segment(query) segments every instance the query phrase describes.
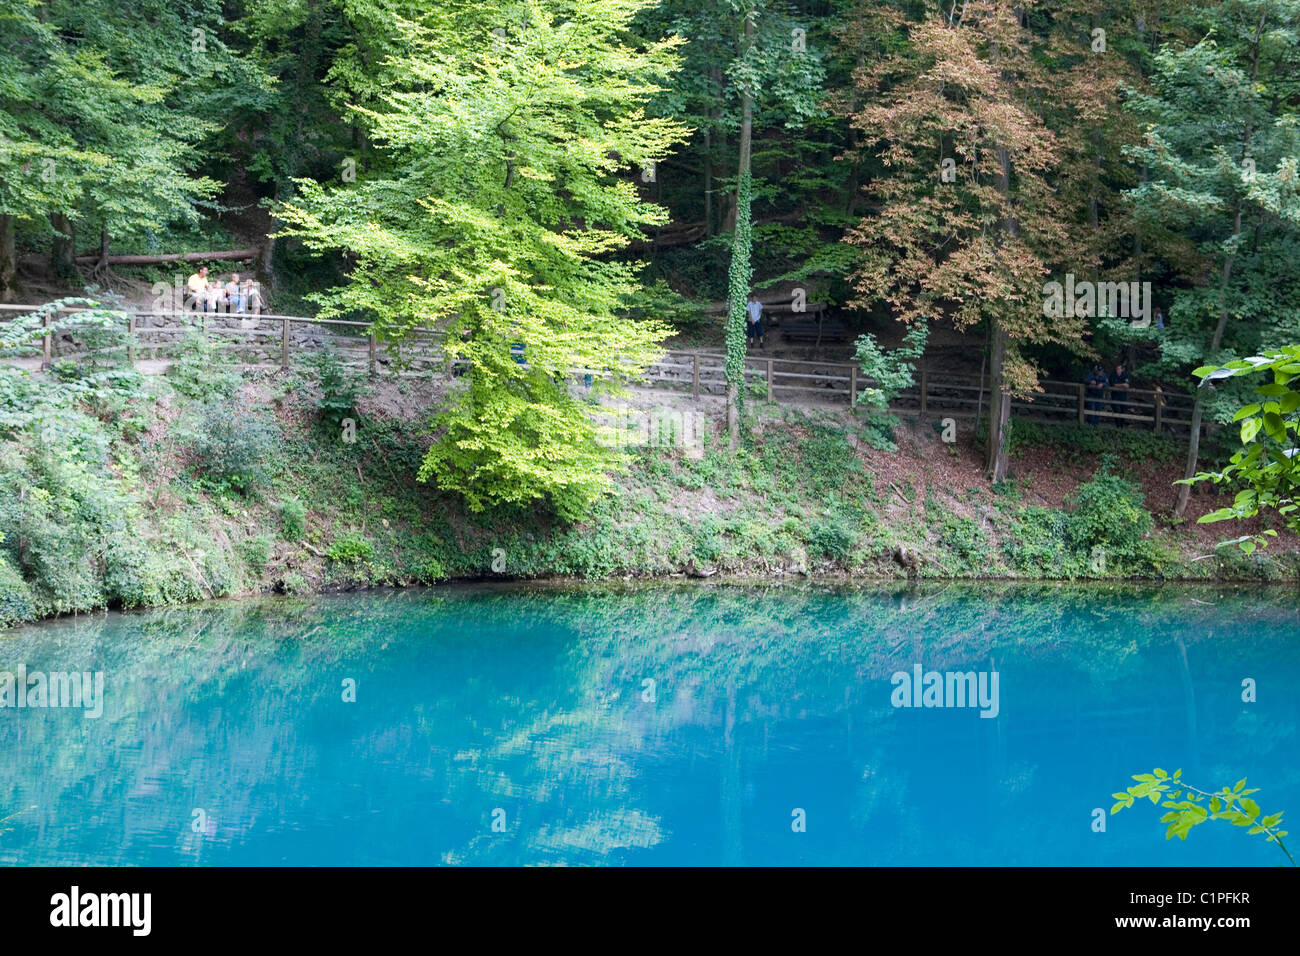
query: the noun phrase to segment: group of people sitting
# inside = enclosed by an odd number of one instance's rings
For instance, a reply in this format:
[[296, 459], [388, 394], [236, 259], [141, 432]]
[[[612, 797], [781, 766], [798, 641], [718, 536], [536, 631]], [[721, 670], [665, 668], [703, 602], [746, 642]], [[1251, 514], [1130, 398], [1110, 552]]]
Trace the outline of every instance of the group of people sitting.
[[[1111, 397], [1110, 411], [1121, 415], [1129, 413], [1128, 391], [1131, 386], [1130, 375], [1123, 361], [1115, 363], [1113, 374], [1108, 374], [1100, 363], [1095, 364], [1084, 381], [1087, 412], [1106, 412], [1105, 400], [1108, 389]], [[1099, 424], [1099, 415], [1090, 414], [1086, 417], [1088, 424], [1095, 426]], [[1125, 419], [1117, 418], [1113, 421], [1122, 428], [1125, 424]]]
[[208, 267], [203, 266], [187, 280], [185, 308], [196, 311], [211, 312], [222, 312], [258, 315], [262, 311], [263, 303], [259, 285], [252, 277], [241, 280], [239, 273], [232, 273], [224, 284], [218, 279], [208, 279]]

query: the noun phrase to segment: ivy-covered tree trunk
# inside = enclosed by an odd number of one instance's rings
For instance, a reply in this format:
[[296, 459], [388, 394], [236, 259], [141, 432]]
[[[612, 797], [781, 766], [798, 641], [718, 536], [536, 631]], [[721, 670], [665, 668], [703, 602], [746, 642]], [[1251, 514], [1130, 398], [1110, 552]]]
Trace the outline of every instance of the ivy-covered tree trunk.
[[[752, 90], [747, 87], [744, 91], [740, 134], [735, 228], [729, 272], [726, 338], [727, 423], [730, 442], [733, 448], [738, 444], [740, 419], [743, 410], [744, 380], [746, 303], [752, 278], [751, 155], [753, 104]], [[745, 20], [745, 49], [753, 42], [754, 29], [752, 15]]]
[[729, 273], [729, 303], [726, 333], [727, 422], [730, 441], [734, 448], [739, 438], [739, 423], [744, 401], [744, 367], [746, 352], [745, 324], [746, 320], [746, 302], [752, 275], [752, 229], [750, 213], [751, 175], [747, 169], [742, 175], [737, 195], [737, 221]]

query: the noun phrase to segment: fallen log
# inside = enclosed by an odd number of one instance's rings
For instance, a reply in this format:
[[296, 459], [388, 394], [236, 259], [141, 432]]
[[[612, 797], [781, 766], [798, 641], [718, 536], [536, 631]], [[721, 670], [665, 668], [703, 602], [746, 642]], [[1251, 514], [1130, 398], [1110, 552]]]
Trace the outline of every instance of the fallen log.
[[260, 251], [256, 248], [247, 249], [154, 255], [110, 255], [104, 260], [97, 254], [77, 256], [76, 263], [98, 263], [102, 261], [109, 265], [154, 265], [177, 261], [196, 262], [211, 260], [248, 260], [255, 259]]
[[634, 253], [644, 252], [652, 248], [663, 248], [689, 244], [704, 239], [706, 235], [706, 225], [702, 223], [682, 224], [664, 228], [657, 237], [630, 240], [624, 251]]

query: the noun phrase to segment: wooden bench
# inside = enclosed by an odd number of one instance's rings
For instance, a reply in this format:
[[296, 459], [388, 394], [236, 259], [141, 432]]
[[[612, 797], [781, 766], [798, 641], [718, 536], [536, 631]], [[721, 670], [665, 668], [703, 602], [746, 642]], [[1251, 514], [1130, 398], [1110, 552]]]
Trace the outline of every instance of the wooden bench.
[[844, 342], [849, 335], [847, 327], [844, 323], [835, 320], [818, 322], [803, 320], [783, 320], [778, 327], [783, 340], [790, 342]]

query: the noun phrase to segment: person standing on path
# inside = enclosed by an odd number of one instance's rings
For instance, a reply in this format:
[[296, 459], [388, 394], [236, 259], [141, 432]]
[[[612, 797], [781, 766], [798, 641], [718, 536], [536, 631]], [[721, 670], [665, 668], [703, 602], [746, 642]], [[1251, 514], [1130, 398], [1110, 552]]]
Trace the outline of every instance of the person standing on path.
[[747, 316], [746, 335], [747, 343], [756, 339], [759, 347], [763, 347], [762, 304], [755, 295], [750, 294], [746, 307]]

